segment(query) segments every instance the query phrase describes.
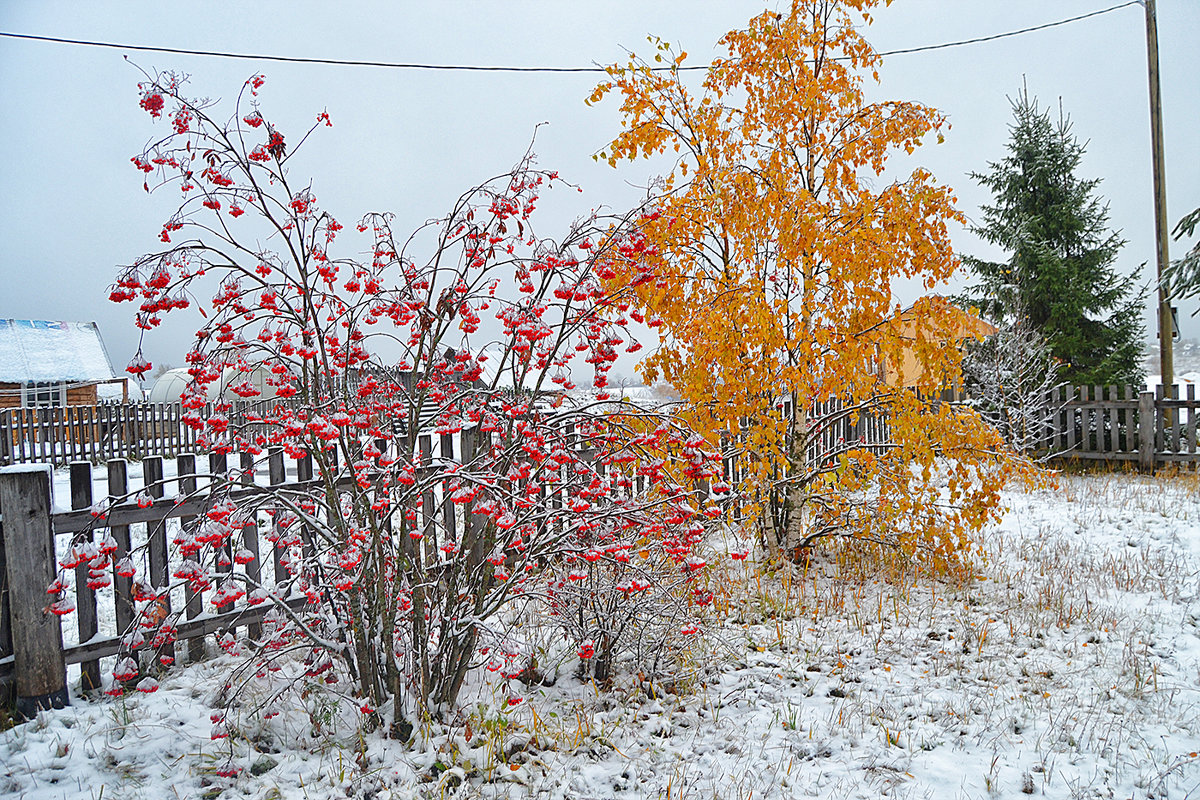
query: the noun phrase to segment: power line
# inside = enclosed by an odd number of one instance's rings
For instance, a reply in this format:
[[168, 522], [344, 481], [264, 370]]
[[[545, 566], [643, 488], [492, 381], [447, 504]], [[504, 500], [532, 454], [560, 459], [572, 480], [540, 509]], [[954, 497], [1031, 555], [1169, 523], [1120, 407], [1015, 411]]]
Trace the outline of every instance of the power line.
[[879, 56], [886, 56], [906, 54], [929, 51], [974, 44], [1012, 37], [1068, 24], [1109, 13], [1133, 5], [1140, 5], [1143, 0], [1130, 0], [1117, 5], [1058, 21], [993, 35], [946, 43], [880, 52]]
[[[0, 31], [0, 37], [12, 39], [114, 49], [197, 56], [293, 63], [417, 70], [528, 73], [604, 73], [605, 67], [536, 67], [441, 64], [331, 59], [307, 57], [240, 53], [130, 44], [16, 33]], [[1060, 26], [1109, 13], [1133, 5], [1139, 5], [1143, 0], [1129, 0], [1123, 3], [1100, 10], [1053, 22], [992, 35], [937, 44], [878, 52], [879, 57], [925, 52], [993, 41]], [[688, 71], [709, 69], [709, 65], [688, 65], [676, 67], [652, 67], [652, 71]]]

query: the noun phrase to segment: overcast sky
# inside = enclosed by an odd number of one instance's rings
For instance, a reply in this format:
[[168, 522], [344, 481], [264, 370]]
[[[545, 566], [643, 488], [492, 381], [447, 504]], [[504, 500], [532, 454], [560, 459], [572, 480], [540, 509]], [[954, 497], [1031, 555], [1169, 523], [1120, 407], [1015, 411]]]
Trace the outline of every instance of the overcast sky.
[[[119, 266], [152, 249], [177, 194], [146, 195], [128, 159], [161, 132], [137, 106], [139, 73], [130, 64], [189, 73], [193, 94], [229, 99], [256, 70], [268, 76], [261, 97], [265, 114], [295, 136], [326, 109], [335, 126], [321, 131], [289, 165], [294, 178], [311, 175], [322, 206], [346, 223], [371, 210], [389, 210], [413, 224], [441, 214], [460, 191], [510, 167], [523, 153], [538, 122], [547, 122], [534, 147], [542, 164], [581, 186], [585, 193], [563, 192], [545, 198], [542, 234], [595, 206], [628, 206], [654, 167], [643, 162], [614, 170], [591, 160], [617, 130], [616, 102], [589, 109], [583, 102], [599, 75], [442, 72], [258, 62], [0, 39], [0, 276], [0, 317], [98, 321], [116, 369], [122, 370], [137, 346], [130, 308], [107, 302], [107, 289]], [[674, 0], [363, 2], [162, 3], [7, 0], [0, 4], [0, 31], [187, 49], [345, 59], [476, 65], [585, 66], [619, 60], [626, 49], [644, 53], [649, 32], [684, 46], [694, 64], [713, 57], [716, 39], [766, 7], [761, 0]], [[1013, 97], [1024, 81], [1045, 106], [1062, 106], [1089, 147], [1079, 175], [1102, 178], [1113, 226], [1128, 240], [1118, 265], [1128, 273], [1149, 261], [1143, 277], [1153, 277], [1154, 249], [1144, 11], [1137, 5], [1071, 24], [1013, 38], [885, 59], [873, 97], [922, 101], [947, 113], [953, 126], [944, 144], [922, 148], [904, 167], [924, 166], [957, 191], [961, 209], [972, 219], [989, 197], [968, 176], [1004, 155]], [[1200, 103], [1200, 1], [1159, 0], [1158, 5], [1170, 224], [1200, 204], [1200, 160], [1195, 155]], [[864, 34], [881, 51], [974, 38], [1042, 24], [1117, 5], [1117, 0], [896, 0]], [[146, 342], [149, 359], [179, 365], [199, 317], [176, 315]], [[954, 231], [955, 247], [961, 252], [994, 257], [966, 230]], [[1190, 302], [1179, 308], [1185, 336], [1200, 336], [1200, 318]]]

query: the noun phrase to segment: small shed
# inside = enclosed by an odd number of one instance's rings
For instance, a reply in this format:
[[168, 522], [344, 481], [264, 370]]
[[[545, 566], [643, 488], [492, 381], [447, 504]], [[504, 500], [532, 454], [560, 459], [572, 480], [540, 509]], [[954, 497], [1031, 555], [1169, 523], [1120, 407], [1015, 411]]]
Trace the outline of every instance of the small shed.
[[95, 405], [98, 399], [98, 387], [102, 384], [119, 384], [125, 397], [126, 378], [116, 376], [95, 322], [0, 319], [0, 408]]

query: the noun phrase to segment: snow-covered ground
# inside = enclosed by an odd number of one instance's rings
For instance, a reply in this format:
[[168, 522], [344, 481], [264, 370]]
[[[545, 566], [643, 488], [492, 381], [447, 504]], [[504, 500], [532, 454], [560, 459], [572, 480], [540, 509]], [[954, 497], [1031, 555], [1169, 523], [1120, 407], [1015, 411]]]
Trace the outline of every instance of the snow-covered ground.
[[661, 798], [924, 797], [1200, 798], [1200, 487], [1195, 476], [1084, 475], [1063, 477], [1058, 490], [1008, 494], [1004, 523], [988, 533], [977, 577], [963, 584], [942, 584], [906, 576], [877, 580], [826, 557], [801, 570], [728, 562], [710, 576], [726, 621], [710, 625], [699, 646], [679, 664], [678, 679], [650, 690], [628, 675], [607, 693], [574, 678], [567, 659], [554, 685], [521, 690], [527, 700], [510, 708], [504, 686], [475, 685], [455, 726], [421, 730], [412, 749], [342, 724], [357, 712], [330, 707], [317, 693], [293, 701], [268, 723], [230, 715], [230, 739], [211, 740], [213, 706], [234, 659], [227, 655], [167, 673], [156, 695], [75, 704], [0, 734], [0, 798], [412, 798]]
[[[1200, 372], [1192, 371], [1181, 374], [1176, 374], [1174, 382], [1177, 388], [1179, 398], [1186, 398], [1189, 385], [1200, 387]], [[1162, 376], [1158, 374], [1147, 375], [1145, 387], [1147, 391], [1155, 391], [1162, 383]]]

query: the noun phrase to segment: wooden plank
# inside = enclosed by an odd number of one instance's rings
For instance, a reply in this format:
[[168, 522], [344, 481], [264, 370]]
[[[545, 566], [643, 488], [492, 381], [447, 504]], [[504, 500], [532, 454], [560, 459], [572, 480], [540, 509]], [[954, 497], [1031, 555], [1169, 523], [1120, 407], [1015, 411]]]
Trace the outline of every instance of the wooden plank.
[[[436, 508], [435, 496], [432, 485], [428, 485], [422, 490], [421, 501], [421, 513], [423, 528], [423, 538], [432, 541], [436, 538], [435, 520]], [[428, 433], [418, 436], [418, 447], [421, 465], [428, 468], [432, 462], [432, 437]]]
[[146, 454], [146, 415], [147, 409], [145, 404], [138, 404], [130, 407], [131, 433], [130, 438], [131, 452], [135, 458], [142, 459]]
[[1077, 403], [1075, 403], [1076, 393], [1074, 387], [1071, 387], [1070, 392], [1072, 402], [1067, 405], [1066, 422], [1066, 450], [1073, 451], [1077, 449], [1076, 434], [1077, 427], [1076, 420], [1078, 409]]
[[[280, 603], [263, 603], [263, 604], [236, 612], [205, 615], [197, 619], [177, 624], [178, 639], [190, 641], [226, 629], [235, 624], [249, 624], [260, 623], [270, 611], [279, 607]], [[79, 663], [88, 659], [98, 659], [118, 655], [124, 652], [120, 638], [110, 637], [86, 643], [63, 648], [64, 659], [66, 664]], [[0, 686], [11, 683], [13, 678], [13, 661], [12, 656], [0, 659]], [[302, 596], [285, 599], [281, 603], [294, 611], [301, 611], [307, 604], [307, 597]]]
[[1118, 430], [1118, 412], [1116, 407], [1111, 403], [1117, 400], [1117, 388], [1114, 384], [1102, 388], [1106, 400], [1103, 423], [1104, 441], [1103, 451], [1111, 453], [1118, 452], [1117, 440]]
[[1079, 451], [1088, 452], [1094, 451], [1092, 444], [1093, 416], [1093, 409], [1090, 403], [1090, 387], [1081, 385], [1078, 389], [1079, 405]]
[[1153, 473], [1155, 466], [1155, 434], [1157, 423], [1155, 408], [1155, 392], [1143, 392], [1140, 396], [1138, 419], [1138, 439], [1139, 469], [1146, 474]]
[[[90, 579], [90, 561], [86, 561], [75, 568], [76, 609], [79, 643], [87, 642], [98, 634], [98, 621], [96, 592], [88, 586]], [[69, 471], [71, 502], [72, 509], [90, 509], [93, 504], [92, 469], [90, 462], [79, 461], [71, 463]], [[82, 663], [80, 691], [89, 692], [101, 689], [100, 665], [97, 660]], [[76, 534], [76, 540], [94, 541], [94, 533], [89, 531]]]
[[1197, 458], [1191, 454], [1186, 452], [1182, 453], [1161, 453], [1156, 456], [1158, 463], [1170, 463], [1184, 465], [1190, 465], [1196, 467], [1200, 467]]
[[[114, 554], [114, 593], [116, 626], [119, 634], [123, 634], [130, 630], [134, 624], [135, 614], [133, 595], [133, 577], [116, 574], [117, 565], [122, 559], [130, 556], [131, 550], [130, 528], [126, 525], [113, 525], [109, 519], [109, 530], [117, 544], [117, 549]], [[109, 502], [110, 506], [128, 493], [127, 461], [114, 459], [107, 463]]]
[[[242, 566], [247, 579], [247, 594], [262, 585], [260, 549], [256, 516], [251, 516], [241, 529], [242, 547], [253, 555], [253, 559]], [[253, 486], [256, 468], [254, 456], [249, 453], [240, 453], [241, 483], [246, 486]], [[246, 629], [251, 640], [257, 641], [261, 639], [262, 628], [260, 623], [253, 623]]]
[[58, 467], [66, 464], [66, 457], [61, 420], [63, 407], [59, 406], [46, 407], [46, 417], [48, 438], [51, 455], [51, 463]]
[[58, 617], [48, 610], [46, 589], [56, 578], [56, 554], [50, 516], [50, 488], [51, 472], [49, 468], [8, 467], [0, 470], [0, 507], [3, 511], [7, 577], [16, 689], [16, 712], [24, 718], [35, 716], [38, 710], [69, 705], [61, 629]]
[[[1182, 408], [1174, 413], [1169, 413], [1166, 422], [1170, 427], [1170, 437], [1168, 449], [1172, 452], [1181, 452], [1186, 449], [1181, 445], [1180, 433], [1181, 435], [1181, 418], [1183, 410]], [[1178, 385], [1172, 385], [1169, 389], [1170, 396], [1173, 398], [1178, 398]]]
[[128, 455], [126, 451], [126, 412], [123, 406], [109, 406], [108, 410], [112, 423], [111, 431], [113, 436], [112, 442], [112, 449], [114, 456], [128, 460]]
[[95, 450], [97, 458], [102, 461], [109, 461], [109, 430], [103, 417], [107, 410], [103, 407], [97, 407], [93, 412], [96, 431], [96, 446]]
[[[482, 564], [490, 548], [484, 536], [486, 517], [473, 513], [474, 501], [462, 504], [463, 531], [461, 541], [462, 551], [467, 554], [468, 569], [474, 570]], [[479, 442], [478, 432], [473, 428], [459, 432], [460, 445], [459, 450], [462, 463], [467, 464], [474, 462], [478, 450]]]
[[34, 422], [34, 416], [31, 409], [21, 409], [22, 428], [23, 432], [21, 439], [21, 462], [27, 462], [35, 460], [36, 449], [36, 426]]
[[107, 431], [106, 440], [107, 458], [123, 458], [121, 451], [121, 442], [123, 438], [123, 433], [121, 429], [121, 421], [119, 417], [121, 406], [107, 406], [102, 408]]
[[[286, 469], [283, 448], [275, 447], [270, 450], [268, 462], [268, 486], [277, 487], [286, 483]], [[276, 541], [272, 548], [273, 576], [275, 586], [280, 586], [286, 581], [288, 576], [283, 563], [283, 549], [278, 540], [281, 530], [277, 520], [274, 516], [271, 521]], [[276, 512], [282, 509], [281, 505], [276, 505]]]
[[68, 464], [79, 460], [75, 452], [75, 438], [73, 434], [72, 423], [73, 417], [71, 406], [65, 406], [60, 409], [61, 415], [61, 423], [63, 442], [63, 456]]
[[92, 450], [93, 439], [91, 433], [89, 421], [93, 406], [82, 406], [77, 409], [77, 419], [80, 442], [80, 458], [95, 461]]
[[[265, 616], [276, 607], [275, 603], [264, 602], [260, 605], [246, 608], [237, 611], [203, 615], [198, 618], [176, 624], [177, 640], [190, 642], [211, 634], [231, 629], [239, 625], [261, 624]], [[120, 653], [119, 639], [107, 639], [90, 645], [77, 645], [66, 649], [64, 654], [67, 663], [76, 663], [86, 658], [100, 658]], [[299, 611], [307, 605], [307, 597], [301, 596], [286, 599], [283, 603], [294, 611]]]
[[68, 407], [69, 417], [68, 435], [72, 443], [72, 460], [84, 460], [86, 456], [83, 451], [83, 447], [84, 441], [82, 427], [82, 417], [85, 407], [81, 406]]
[[[229, 478], [229, 470], [227, 454], [212, 452], [208, 458], [209, 463], [210, 483], [207, 490], [210, 499], [218, 488], [222, 490], [227, 488], [226, 482]], [[233, 572], [233, 537], [229, 536], [225, 541], [220, 551], [216, 553], [216, 572], [228, 576]], [[231, 610], [237, 607], [232, 603], [224, 607]], [[226, 577], [219, 580], [223, 583], [230, 579]]]
[[[183, 454], [176, 457], [176, 468], [178, 492], [180, 497], [195, 499], [198, 485], [196, 474], [196, 458], [194, 454]], [[184, 584], [184, 615], [187, 620], [195, 620], [203, 615], [203, 592], [194, 591], [190, 581]], [[194, 663], [204, 657], [204, 642], [202, 637], [197, 636], [189, 639], [187, 643], [188, 658]], [[195, 515], [180, 516], [180, 529], [186, 532], [194, 525]]]
[[11, 410], [5, 409], [0, 411], [0, 466], [8, 465], [12, 463], [12, 452], [14, 443], [12, 425], [12, 414]]
[[99, 450], [101, 443], [101, 439], [99, 425], [96, 415], [96, 407], [88, 406], [85, 416], [85, 423], [88, 441], [87, 450], [89, 459], [98, 462], [101, 460]]
[[64, 434], [68, 443], [66, 451], [68, 462], [82, 460], [79, 450], [78, 419], [80, 407], [74, 406], [68, 406], [63, 408]]
[[35, 437], [40, 458], [38, 459], [42, 463], [51, 463], [48, 457], [47, 444], [46, 420], [47, 412], [47, 408], [33, 408], [29, 410], [35, 422]]
[[1164, 386], [1160, 385], [1156, 387], [1155, 396], [1155, 430], [1154, 447], [1156, 452], [1163, 453], [1168, 451], [1166, 444], [1166, 416], [1164, 413], [1166, 405], [1163, 401], [1166, 397]]
[[[149, 564], [149, 576], [151, 585], [156, 591], [157, 600], [166, 615], [170, 614], [172, 605], [170, 595], [170, 570], [167, 543], [167, 521], [165, 517], [160, 517], [146, 524], [146, 533]], [[165, 493], [163, 464], [161, 456], [151, 456], [143, 459], [144, 490], [155, 500], [161, 500]], [[175, 648], [173, 642], [165, 642], [155, 655], [162, 664], [171, 664], [175, 658]]]
[[[457, 530], [455, 505], [451, 499], [452, 492], [448, 489], [447, 484], [442, 482], [442, 500], [443, 522], [446, 541], [458, 541], [459, 537]], [[453, 461], [453, 441], [450, 435], [440, 435], [440, 455], [445, 462]]]
[[1122, 392], [1128, 392], [1131, 387], [1112, 386], [1110, 390], [1110, 397], [1115, 402], [1113, 414], [1113, 442], [1111, 452], [1124, 452], [1128, 449], [1125, 445], [1126, 411], [1120, 404], [1122, 397]]
[[1186, 431], [1186, 448], [1179, 448], [1190, 454], [1195, 454], [1197, 450], [1196, 434], [1197, 416], [1195, 389], [1195, 385], [1190, 383], [1186, 387], [1187, 416]]
[[[111, 524], [128, 525], [181, 517], [190, 514], [194, 515], [206, 511], [207, 497], [194, 497], [189, 500], [177, 501], [173, 499], [155, 502], [150, 507], [140, 508], [134, 501], [111, 507], [107, 516]], [[60, 533], [67, 533], [87, 529], [93, 522], [89, 513], [82, 511], [66, 511], [53, 514], [55, 529]], [[258, 492], [259, 490], [234, 489], [228, 492], [229, 496], [236, 500]], [[317, 485], [312, 480], [302, 483], [298, 482], [289, 485], [289, 489], [296, 490]], [[346, 476], [338, 481], [338, 486], [351, 486], [354, 478]]]

